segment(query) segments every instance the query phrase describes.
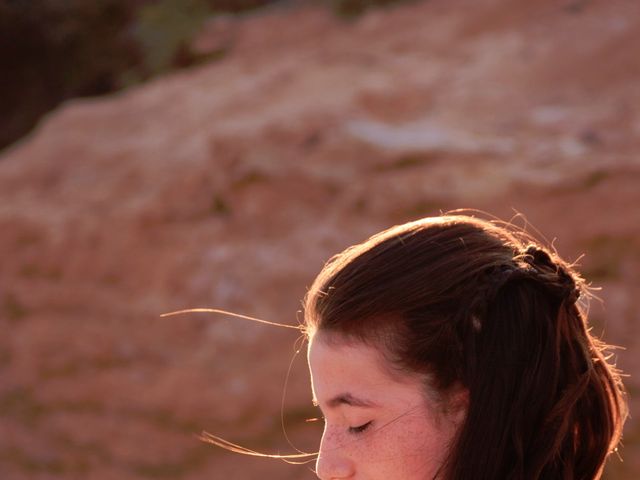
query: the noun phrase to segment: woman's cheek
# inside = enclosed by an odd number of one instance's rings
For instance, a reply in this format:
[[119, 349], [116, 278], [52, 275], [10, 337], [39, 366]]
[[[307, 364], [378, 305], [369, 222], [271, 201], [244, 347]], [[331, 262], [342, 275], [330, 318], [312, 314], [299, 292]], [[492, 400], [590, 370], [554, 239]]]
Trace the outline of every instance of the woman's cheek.
[[434, 475], [439, 466], [442, 446], [438, 444], [437, 436], [421, 418], [405, 418], [375, 432], [370, 436], [366, 445], [366, 459], [363, 458], [363, 464], [367, 464], [371, 467], [372, 478], [377, 478], [412, 480], [430, 478]]

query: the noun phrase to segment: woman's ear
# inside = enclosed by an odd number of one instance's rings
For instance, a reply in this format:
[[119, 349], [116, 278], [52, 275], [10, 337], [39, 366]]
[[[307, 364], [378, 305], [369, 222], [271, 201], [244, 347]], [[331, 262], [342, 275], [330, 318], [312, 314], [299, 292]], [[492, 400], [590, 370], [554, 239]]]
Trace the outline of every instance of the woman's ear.
[[461, 425], [465, 420], [469, 404], [469, 390], [459, 383], [457, 383], [448, 390], [446, 401], [447, 400], [445, 413], [450, 421], [452, 421], [456, 427]]

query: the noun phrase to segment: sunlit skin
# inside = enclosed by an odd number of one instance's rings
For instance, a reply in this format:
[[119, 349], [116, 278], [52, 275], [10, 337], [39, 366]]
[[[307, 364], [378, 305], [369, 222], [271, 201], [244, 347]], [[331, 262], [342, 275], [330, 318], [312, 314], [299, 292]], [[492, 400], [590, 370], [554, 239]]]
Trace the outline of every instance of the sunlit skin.
[[372, 480], [429, 480], [435, 478], [446, 456], [450, 444], [464, 416], [464, 408], [449, 409], [429, 396], [424, 376], [413, 374], [392, 372], [378, 350], [365, 344], [329, 341], [320, 332], [309, 341], [308, 357], [314, 401], [322, 410], [325, 422], [316, 468], [318, 477], [322, 480], [345, 479]]

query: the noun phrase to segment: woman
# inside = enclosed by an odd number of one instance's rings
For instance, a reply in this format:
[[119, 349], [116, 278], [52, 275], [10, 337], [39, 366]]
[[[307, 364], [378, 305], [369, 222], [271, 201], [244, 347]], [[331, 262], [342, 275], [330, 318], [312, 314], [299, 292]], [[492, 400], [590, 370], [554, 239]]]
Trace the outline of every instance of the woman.
[[315, 400], [324, 413], [325, 426], [317, 462], [317, 475], [323, 480], [346, 479], [387, 480], [463, 480], [599, 479], [607, 456], [617, 446], [627, 411], [619, 372], [605, 360], [604, 345], [589, 333], [583, 308], [587, 294], [586, 285], [570, 265], [520, 232], [494, 223], [460, 215], [424, 219], [391, 228], [331, 258], [314, 282], [305, 299], [305, 327], [309, 342], [308, 357]]

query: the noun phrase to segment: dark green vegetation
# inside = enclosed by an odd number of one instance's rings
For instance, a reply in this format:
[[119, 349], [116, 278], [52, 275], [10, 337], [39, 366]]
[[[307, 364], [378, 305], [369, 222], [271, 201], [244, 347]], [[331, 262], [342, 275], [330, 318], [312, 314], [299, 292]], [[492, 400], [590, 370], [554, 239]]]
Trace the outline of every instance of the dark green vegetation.
[[[174, 69], [192, 65], [204, 60], [190, 50], [189, 42], [204, 20], [218, 13], [237, 13], [265, 6], [275, 0], [94, 0], [89, 2], [82, 0], [32, 0], [26, 1], [0, 2], [0, 68], [3, 72], [0, 93], [0, 150], [30, 131], [42, 115], [65, 100], [76, 97], [101, 95], [112, 92]], [[214, 57], [219, 56], [225, 52], [215, 52]]]
[[349, 18], [360, 15], [370, 8], [375, 7], [387, 6], [399, 3], [407, 3], [413, 0], [332, 0], [331, 2], [335, 13], [341, 16]]

